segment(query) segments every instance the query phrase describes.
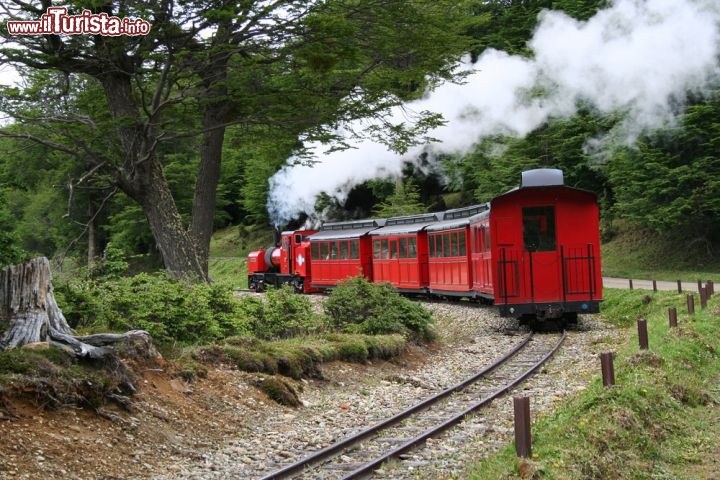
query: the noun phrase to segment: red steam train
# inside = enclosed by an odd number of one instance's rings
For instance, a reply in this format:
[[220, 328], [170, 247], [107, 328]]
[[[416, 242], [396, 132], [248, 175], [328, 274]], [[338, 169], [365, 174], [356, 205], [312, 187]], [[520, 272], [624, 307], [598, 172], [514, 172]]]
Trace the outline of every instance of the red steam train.
[[403, 293], [471, 298], [495, 303], [501, 315], [527, 320], [575, 320], [578, 313], [598, 313], [602, 294], [599, 234], [599, 211], [595, 193], [565, 186], [562, 171], [554, 169], [539, 169], [523, 172], [521, 186], [505, 193], [484, 204], [436, 213], [381, 219], [327, 223], [319, 229], [282, 232], [279, 246], [251, 252], [248, 258], [248, 277], [250, 290], [261, 291], [268, 285], [291, 284], [299, 292], [309, 293], [333, 288], [339, 281], [360, 274], [374, 282], [389, 282]]

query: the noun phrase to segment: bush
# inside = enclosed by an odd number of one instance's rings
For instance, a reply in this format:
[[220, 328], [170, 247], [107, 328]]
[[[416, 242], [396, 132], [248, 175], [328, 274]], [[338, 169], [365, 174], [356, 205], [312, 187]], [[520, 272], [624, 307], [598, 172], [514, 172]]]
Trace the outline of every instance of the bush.
[[100, 280], [88, 278], [73, 280], [58, 284], [56, 291], [58, 302], [71, 327], [95, 331], [101, 330], [122, 331], [134, 329], [147, 330], [158, 344], [175, 342], [188, 343], [201, 343], [228, 336], [246, 334], [250, 332], [252, 320], [248, 310], [234, 297], [230, 288], [224, 285], [192, 284], [176, 281], [161, 273], [151, 274], [142, 273], [135, 276]]
[[280, 288], [266, 290], [265, 301], [254, 302], [251, 306], [253, 318], [252, 329], [256, 336], [265, 339], [271, 339], [288, 338], [302, 334], [315, 333], [324, 328], [323, 322], [313, 313], [310, 299], [306, 296], [296, 294], [292, 287], [285, 285]]
[[374, 335], [381, 334], [399, 333], [406, 336], [427, 339], [432, 338], [433, 334], [431, 329], [432, 319], [431, 313], [419, 303], [413, 302], [401, 296], [391, 284], [373, 284], [363, 277], [354, 277], [343, 282], [334, 289], [325, 303], [324, 309], [334, 327], [341, 331]]

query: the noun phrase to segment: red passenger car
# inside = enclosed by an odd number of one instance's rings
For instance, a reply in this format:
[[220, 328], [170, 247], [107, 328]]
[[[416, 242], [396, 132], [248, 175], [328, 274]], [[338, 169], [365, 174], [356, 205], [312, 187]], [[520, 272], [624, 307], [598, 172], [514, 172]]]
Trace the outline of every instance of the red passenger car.
[[602, 296], [599, 231], [599, 214], [595, 193], [564, 186], [562, 170], [540, 169], [523, 173], [521, 187], [497, 197], [491, 201], [490, 219], [491, 252], [496, 266], [494, 282], [494, 302], [499, 308], [501, 314], [517, 317], [532, 316], [539, 319], [568, 317], [572, 319], [579, 313], [599, 312], [599, 302]]
[[363, 220], [359, 221], [338, 222], [324, 224], [320, 231], [310, 237], [312, 269], [310, 275], [311, 287], [325, 289], [334, 287], [339, 281], [355, 276], [362, 275], [373, 282], [372, 247], [369, 232], [378, 228], [384, 224], [385, 220]]
[[493, 279], [495, 270], [491, 248], [490, 205], [486, 203], [486, 210], [474, 216], [469, 219], [470, 229], [470, 238], [471, 264], [470, 268], [472, 276], [473, 285], [472, 287], [477, 297], [491, 301], [494, 299], [494, 292]]
[[442, 215], [442, 220], [427, 227], [429, 258], [428, 264], [429, 276], [429, 292], [438, 295], [465, 296], [474, 297], [472, 273], [470, 267], [471, 252], [466, 242], [469, 237], [469, 217], [479, 213], [486, 209], [487, 205], [478, 205], [469, 207], [446, 211]]
[[428, 245], [426, 227], [439, 221], [436, 214], [423, 214], [419, 215], [389, 218], [383, 227], [370, 232], [373, 244], [373, 276], [375, 282], [388, 282], [394, 285], [399, 291], [407, 293], [426, 293], [428, 285]]

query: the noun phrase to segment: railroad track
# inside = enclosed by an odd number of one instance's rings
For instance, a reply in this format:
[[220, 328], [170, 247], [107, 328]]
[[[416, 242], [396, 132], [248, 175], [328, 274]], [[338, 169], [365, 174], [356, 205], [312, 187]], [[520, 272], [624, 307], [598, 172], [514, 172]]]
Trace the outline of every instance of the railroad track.
[[563, 335], [529, 335], [512, 350], [494, 363], [472, 377], [381, 422], [301, 459], [281, 469], [265, 475], [262, 480], [269, 480], [290, 478], [343, 479], [367, 478], [386, 461], [396, 458], [421, 445], [429, 438], [435, 437], [461, 421], [468, 415], [490, 404], [492, 400], [501, 396], [513, 389], [550, 359], [567, 337]]

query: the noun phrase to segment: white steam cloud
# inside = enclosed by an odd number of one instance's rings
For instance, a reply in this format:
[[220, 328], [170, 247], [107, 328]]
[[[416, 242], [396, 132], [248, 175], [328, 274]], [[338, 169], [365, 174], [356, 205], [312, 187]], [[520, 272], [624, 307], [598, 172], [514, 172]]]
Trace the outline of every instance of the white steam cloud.
[[[622, 133], [623, 141], [632, 141], [640, 132], [667, 124], [678, 114], [687, 92], [701, 93], [718, 83], [720, 76], [720, 4], [715, 0], [617, 0], [584, 23], [557, 11], [542, 11], [537, 31], [528, 44], [535, 56], [529, 59], [494, 50], [487, 50], [475, 64], [463, 64], [460, 68], [471, 71], [462, 85], [449, 83], [441, 85], [423, 99], [407, 104], [404, 110], [440, 112], [447, 123], [429, 133], [438, 140], [431, 145], [417, 146], [401, 157], [383, 145], [366, 140], [351, 142], [352, 149], [328, 153], [329, 147], [319, 144], [308, 145], [315, 153], [317, 162], [312, 166], [293, 165], [294, 159], [270, 180], [269, 212], [275, 223], [281, 225], [302, 213], [313, 214], [316, 195], [325, 192], [343, 202], [352, 187], [370, 179], [399, 175], [405, 162], [412, 162], [424, 151], [454, 153], [465, 152], [484, 137], [496, 134], [523, 136], [540, 126], [551, 117], [565, 117], [573, 115], [579, 102], [585, 102], [604, 112], [625, 111]], [[397, 109], [390, 114], [396, 122], [408, 121], [402, 109]], [[546, 94], [540, 99], [529, 94], [540, 88]]]

